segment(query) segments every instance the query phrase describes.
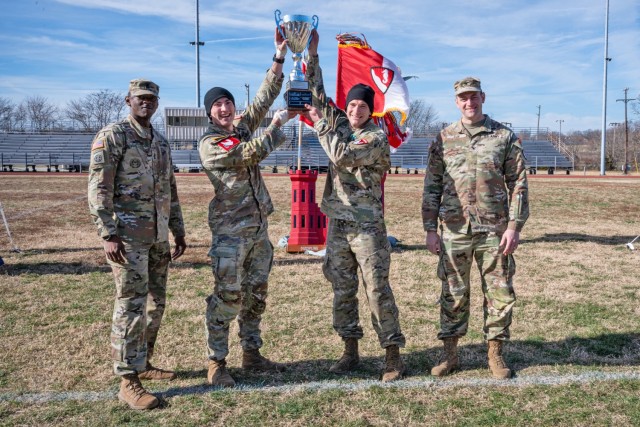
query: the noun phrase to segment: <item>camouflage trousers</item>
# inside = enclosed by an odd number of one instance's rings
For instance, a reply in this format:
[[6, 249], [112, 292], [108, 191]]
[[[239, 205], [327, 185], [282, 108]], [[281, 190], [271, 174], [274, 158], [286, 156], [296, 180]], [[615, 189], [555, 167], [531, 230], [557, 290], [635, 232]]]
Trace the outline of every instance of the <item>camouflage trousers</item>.
[[361, 223], [336, 219], [331, 219], [329, 223], [325, 260], [323, 266], [323, 274], [332, 284], [334, 294], [333, 307], [333, 328], [343, 338], [363, 338], [363, 331], [359, 321], [359, 302], [357, 296], [359, 282], [358, 277], [358, 266], [361, 271], [374, 329], [383, 348], [393, 345], [404, 347], [405, 338], [401, 331], [399, 321], [399, 312], [389, 282], [390, 256], [390, 245], [388, 241], [384, 221], [369, 223]]
[[116, 291], [111, 334], [111, 343], [114, 374], [122, 375], [145, 372], [147, 361], [152, 355], [165, 308], [167, 276], [170, 259], [170, 246], [168, 242], [157, 242], [152, 244], [133, 244], [125, 243], [126, 263], [122, 264], [108, 261], [112, 269], [115, 281]]
[[242, 349], [247, 350], [259, 349], [262, 345], [260, 326], [261, 317], [265, 310], [268, 286], [268, 279], [273, 261], [273, 248], [269, 240], [266, 228], [251, 227], [246, 229], [239, 235], [213, 235], [210, 254], [214, 279], [214, 291], [206, 300], [207, 304], [205, 321], [209, 359], [221, 360], [228, 355], [229, 325], [237, 316]]
[[474, 258], [479, 271], [484, 297], [483, 311], [484, 315], [484, 336], [486, 340], [508, 340], [510, 336], [509, 329], [512, 319], [512, 309], [516, 300], [512, 282], [516, 266], [512, 255], [505, 256], [498, 249], [502, 235], [498, 233], [474, 233], [466, 234], [454, 232], [442, 227], [442, 247], [437, 276], [442, 280], [442, 290], [440, 299], [441, 311], [441, 330], [438, 335], [439, 339], [465, 335], [468, 329], [470, 301], [470, 271]]

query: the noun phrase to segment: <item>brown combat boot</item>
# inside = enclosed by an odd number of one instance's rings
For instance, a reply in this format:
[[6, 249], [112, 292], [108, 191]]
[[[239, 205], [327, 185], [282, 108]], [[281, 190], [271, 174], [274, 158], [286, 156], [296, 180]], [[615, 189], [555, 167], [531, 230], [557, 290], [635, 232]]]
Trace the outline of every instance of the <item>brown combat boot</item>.
[[149, 362], [147, 362], [146, 369], [143, 373], [138, 374], [138, 378], [142, 380], [166, 380], [170, 381], [176, 378], [177, 376], [175, 372], [155, 367]]
[[278, 372], [282, 372], [286, 370], [285, 365], [271, 361], [260, 354], [259, 349], [255, 349], [251, 350], [243, 350], [242, 361], [242, 369], [266, 372], [273, 371]]
[[339, 360], [329, 368], [329, 371], [336, 374], [345, 374], [349, 372], [357, 367], [360, 361], [358, 351], [358, 338], [344, 338], [345, 348], [343, 354]]
[[443, 339], [444, 349], [440, 359], [440, 363], [431, 369], [431, 375], [439, 377], [447, 375], [453, 372], [459, 368], [459, 360], [457, 352], [458, 337], [448, 337]]
[[207, 379], [208, 383], [214, 386], [231, 387], [235, 387], [235, 381], [228, 372], [226, 368], [226, 361], [227, 360], [223, 359], [219, 361], [215, 360], [209, 360]]
[[502, 356], [503, 340], [488, 340], [488, 359], [489, 367], [492, 372], [493, 377], [497, 379], [508, 379], [512, 377], [512, 372], [510, 368], [506, 365]]
[[406, 370], [406, 366], [400, 356], [399, 349], [398, 345], [393, 345], [386, 348], [386, 352], [385, 361], [386, 365], [382, 376], [382, 382], [390, 382], [398, 380], [402, 378]]
[[142, 410], [155, 408], [159, 403], [158, 399], [153, 395], [144, 389], [139, 379], [137, 374], [129, 374], [122, 377], [118, 399], [127, 404], [131, 409]]

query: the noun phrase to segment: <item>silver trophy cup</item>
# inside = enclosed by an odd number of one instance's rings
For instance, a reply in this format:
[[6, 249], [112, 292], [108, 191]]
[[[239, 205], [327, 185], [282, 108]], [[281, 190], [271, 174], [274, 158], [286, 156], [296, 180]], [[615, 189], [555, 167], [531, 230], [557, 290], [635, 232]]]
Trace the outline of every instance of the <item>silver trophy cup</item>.
[[285, 15], [282, 19], [280, 10], [275, 10], [274, 14], [277, 27], [283, 37], [288, 41], [287, 45], [293, 54], [294, 67], [290, 74], [290, 79], [287, 83], [287, 88], [284, 95], [288, 110], [304, 110], [304, 105], [312, 103], [312, 97], [308, 82], [302, 68], [302, 54], [308, 46], [311, 40], [311, 33], [313, 29], [317, 29], [319, 20], [317, 14], [311, 17], [304, 15]]

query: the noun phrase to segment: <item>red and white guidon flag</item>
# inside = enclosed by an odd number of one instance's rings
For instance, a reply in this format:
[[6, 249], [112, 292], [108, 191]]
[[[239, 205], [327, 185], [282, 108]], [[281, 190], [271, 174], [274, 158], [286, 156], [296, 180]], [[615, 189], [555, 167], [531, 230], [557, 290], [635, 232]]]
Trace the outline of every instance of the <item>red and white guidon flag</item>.
[[363, 83], [372, 87], [376, 92], [373, 117], [382, 117], [386, 112], [399, 111], [402, 117], [400, 124], [405, 122], [410, 106], [410, 100], [408, 88], [397, 66], [390, 60], [384, 57], [375, 51], [364, 41], [350, 35], [345, 39], [341, 34], [338, 38], [339, 43], [338, 48], [337, 83], [336, 92], [336, 102], [339, 108], [345, 108], [346, 96], [350, 88], [359, 83]]
[[350, 88], [359, 83], [367, 84], [376, 92], [373, 115], [377, 122], [386, 131], [392, 148], [397, 148], [410, 138], [410, 132], [402, 132], [393, 117], [393, 112], [399, 112], [401, 116], [400, 125], [405, 123], [410, 107], [410, 98], [408, 89], [399, 69], [393, 62], [375, 51], [369, 46], [365, 38], [360, 38], [350, 33], [344, 33], [337, 36], [338, 43], [338, 56], [336, 94], [336, 103], [339, 108], [346, 108], [346, 97]]

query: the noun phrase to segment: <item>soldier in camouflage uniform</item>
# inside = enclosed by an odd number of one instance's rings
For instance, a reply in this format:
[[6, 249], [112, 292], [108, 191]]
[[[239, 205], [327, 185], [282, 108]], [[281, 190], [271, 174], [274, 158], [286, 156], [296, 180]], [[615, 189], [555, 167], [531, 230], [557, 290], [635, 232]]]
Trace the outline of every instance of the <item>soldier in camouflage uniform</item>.
[[402, 377], [406, 369], [398, 350], [406, 344], [400, 328], [399, 314], [389, 282], [390, 251], [383, 214], [381, 180], [390, 166], [390, 149], [386, 135], [371, 119], [375, 94], [372, 88], [363, 84], [355, 85], [347, 95], [345, 112], [330, 104], [325, 94], [317, 50], [319, 35], [313, 30], [306, 73], [314, 96], [314, 106], [309, 106], [308, 118], [313, 121], [321, 144], [330, 159], [329, 168], [321, 208], [330, 219], [323, 273], [332, 284], [334, 293], [333, 312], [333, 327], [345, 343], [345, 350], [339, 361], [330, 368], [331, 372], [343, 374], [355, 368], [359, 364], [358, 341], [364, 334], [359, 323], [358, 302], [358, 267], [361, 270], [374, 328], [378, 336], [381, 347], [386, 349], [386, 364], [382, 377], [383, 382], [393, 381]]
[[[470, 291], [469, 274], [474, 257], [479, 269], [484, 297], [484, 336], [488, 343], [489, 366], [495, 378], [510, 378], [512, 373], [502, 358], [503, 343], [508, 340], [513, 308], [516, 299], [512, 282], [515, 271], [515, 263], [512, 254], [518, 246], [520, 233], [529, 215], [528, 194], [524, 155], [521, 143], [512, 130], [481, 113], [485, 97], [479, 79], [468, 77], [454, 83], [456, 104], [462, 115], [461, 119], [444, 129], [431, 146], [427, 172], [424, 183], [422, 213], [427, 248], [431, 253], [439, 255], [438, 276], [442, 281], [441, 304], [441, 330], [437, 337], [444, 341], [444, 352], [440, 363], [431, 370], [433, 376], [444, 376], [457, 369], [459, 365], [457, 351], [458, 338], [466, 334], [468, 326]], [[441, 237], [437, 234], [439, 218]]]
[[282, 371], [284, 366], [266, 359], [259, 351], [263, 344], [260, 329], [261, 316], [265, 310], [269, 276], [273, 258], [273, 247], [269, 240], [267, 218], [273, 211], [273, 206], [258, 164], [286, 140], [280, 128], [293, 115], [283, 111], [275, 115], [270, 125], [261, 137], [252, 138], [253, 132], [258, 128], [281, 89], [283, 80], [282, 67], [287, 44], [276, 30], [275, 41], [277, 48], [270, 68], [252, 103], [240, 117], [235, 118], [235, 100], [228, 90], [218, 87], [211, 88], [205, 96], [205, 108], [211, 124], [199, 142], [199, 152], [202, 165], [214, 188], [214, 196], [210, 203], [208, 221], [213, 236], [210, 250], [215, 286], [213, 292], [206, 300], [206, 330], [209, 360], [208, 380], [209, 384], [232, 388], [236, 384], [226, 368], [230, 322], [237, 317], [243, 353], [242, 368], [266, 371]]
[[[163, 136], [152, 128], [150, 120], [158, 107], [158, 86], [150, 81], [138, 79], [131, 81], [125, 101], [130, 108], [128, 117], [99, 131], [92, 143], [88, 193], [90, 212], [104, 244], [104, 249], [115, 279], [116, 297], [112, 323], [111, 342], [115, 374], [122, 377], [118, 398], [134, 409], [149, 409], [157, 406], [158, 400], [141, 386], [140, 379], [174, 379], [176, 373], [151, 366], [150, 362], [165, 307], [167, 275], [169, 260], [179, 258], [186, 249], [185, 232], [173, 169], [169, 144]], [[169, 229], [175, 238], [175, 250], [170, 254]]]

